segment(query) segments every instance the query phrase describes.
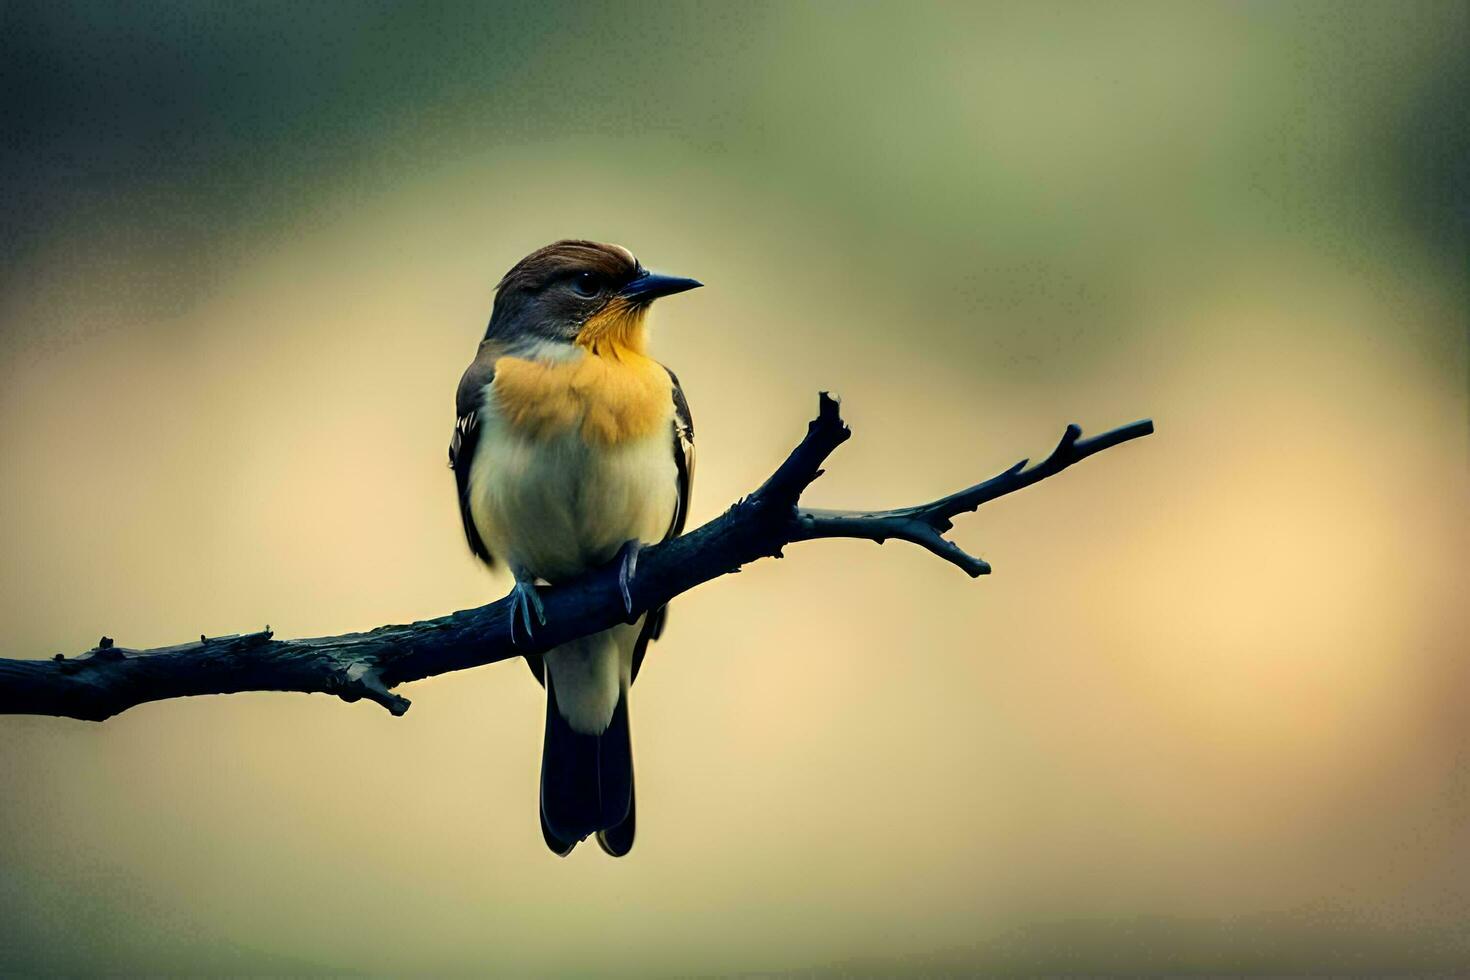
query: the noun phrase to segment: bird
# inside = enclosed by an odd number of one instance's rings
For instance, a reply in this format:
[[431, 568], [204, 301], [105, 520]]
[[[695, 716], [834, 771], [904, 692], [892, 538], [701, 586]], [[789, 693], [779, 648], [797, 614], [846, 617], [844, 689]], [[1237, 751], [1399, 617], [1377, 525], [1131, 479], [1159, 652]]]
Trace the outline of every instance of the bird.
[[[649, 307], [655, 300], [702, 286], [698, 280], [651, 272], [624, 246], [567, 238], [537, 249], [515, 264], [498, 283], [487, 329], [456, 390], [456, 420], [449, 449], [465, 537], [471, 553], [491, 568], [502, 560], [513, 577], [510, 638], [529, 637], [547, 621], [537, 582], [554, 586], [617, 559], [624, 602], [633, 614], [630, 589], [640, 548], [682, 534], [688, 512], [694, 467], [693, 423], [678, 376], [647, 354]], [[563, 858], [591, 834], [606, 854], [624, 857], [634, 844], [636, 817], [628, 697], [649, 645], [664, 631], [667, 607], [658, 607], [637, 619], [524, 658], [545, 690], [546, 707], [540, 782], [540, 824], [549, 850]]]

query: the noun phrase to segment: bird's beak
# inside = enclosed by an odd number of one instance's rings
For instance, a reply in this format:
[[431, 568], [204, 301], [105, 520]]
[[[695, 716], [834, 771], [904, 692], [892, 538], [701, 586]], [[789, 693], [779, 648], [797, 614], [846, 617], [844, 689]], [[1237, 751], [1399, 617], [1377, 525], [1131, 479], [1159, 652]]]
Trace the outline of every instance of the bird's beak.
[[644, 271], [622, 288], [617, 295], [631, 303], [638, 305], [645, 305], [660, 297], [666, 296], [700, 287], [702, 283], [694, 279], [665, 275], [648, 271]]

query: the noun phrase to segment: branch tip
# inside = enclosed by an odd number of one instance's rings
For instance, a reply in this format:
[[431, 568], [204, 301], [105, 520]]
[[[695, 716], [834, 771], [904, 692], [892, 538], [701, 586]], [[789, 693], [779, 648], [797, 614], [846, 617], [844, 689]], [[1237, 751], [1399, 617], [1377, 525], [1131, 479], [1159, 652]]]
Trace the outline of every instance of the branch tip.
[[1074, 423], [1068, 425], [1056, 448], [1052, 454], [1052, 458], [1063, 458], [1069, 454], [1082, 433], [1081, 427]]
[[384, 685], [378, 668], [356, 660], [343, 671], [343, 682], [336, 692], [344, 701], [353, 702], [363, 698], [373, 701], [388, 710], [395, 717], [402, 716], [410, 706], [409, 700], [392, 692]]
[[992, 574], [992, 568], [990, 564], [983, 559], [971, 557], [969, 562], [964, 569], [971, 578], [977, 578], [981, 576]]

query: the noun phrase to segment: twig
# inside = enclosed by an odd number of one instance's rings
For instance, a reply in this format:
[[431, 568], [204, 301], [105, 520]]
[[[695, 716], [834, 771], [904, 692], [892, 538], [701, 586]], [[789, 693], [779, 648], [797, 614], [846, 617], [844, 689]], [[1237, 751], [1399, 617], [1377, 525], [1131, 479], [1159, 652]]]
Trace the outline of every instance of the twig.
[[880, 544], [891, 538], [917, 543], [975, 577], [991, 573], [991, 567], [985, 560], [970, 555], [942, 535], [952, 528], [952, 517], [977, 510], [981, 504], [1054, 475], [1090, 455], [1132, 439], [1153, 433], [1152, 420], [1144, 419], [1079, 442], [1080, 426], [1069, 425], [1061, 441], [1045, 461], [1026, 470], [1026, 458], [989, 480], [936, 501], [912, 507], [873, 512], [845, 511], [799, 508], [797, 514], [801, 540], [836, 537], [872, 539]]

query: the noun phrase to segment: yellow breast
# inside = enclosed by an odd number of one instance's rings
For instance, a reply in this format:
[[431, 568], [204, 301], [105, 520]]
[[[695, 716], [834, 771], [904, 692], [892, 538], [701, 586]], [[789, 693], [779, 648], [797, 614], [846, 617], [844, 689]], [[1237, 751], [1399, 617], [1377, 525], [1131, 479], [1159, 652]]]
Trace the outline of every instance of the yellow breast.
[[668, 425], [672, 409], [672, 386], [667, 372], [653, 359], [628, 348], [614, 346], [584, 351], [573, 359], [552, 362], [505, 356], [496, 361], [491, 393], [503, 418], [513, 431], [533, 440], [550, 439], [579, 426], [582, 437], [588, 444], [612, 446], [646, 437], [660, 426]]

